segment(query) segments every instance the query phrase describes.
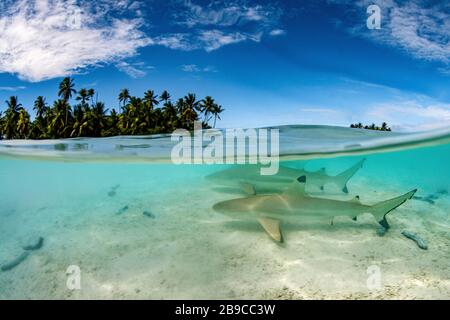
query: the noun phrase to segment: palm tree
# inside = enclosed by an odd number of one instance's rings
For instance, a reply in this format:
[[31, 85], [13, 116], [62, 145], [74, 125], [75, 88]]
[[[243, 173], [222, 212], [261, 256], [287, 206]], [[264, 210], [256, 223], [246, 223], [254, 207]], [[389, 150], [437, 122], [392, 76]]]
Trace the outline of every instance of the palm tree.
[[72, 95], [76, 93], [76, 90], [74, 88], [75, 85], [73, 79], [66, 77], [66, 79], [65, 77], [61, 83], [60, 82], [58, 96], [67, 102], [72, 98]]
[[12, 96], [6, 101], [7, 107], [7, 113], [9, 112], [15, 114], [17, 114], [23, 109], [22, 104], [21, 105], [18, 101], [18, 97], [16, 96]]
[[122, 114], [119, 118], [119, 126], [123, 133], [124, 134], [130, 134], [132, 135], [140, 133], [140, 130], [145, 124], [141, 121], [142, 117], [142, 99], [135, 97], [131, 97], [129, 103], [125, 106]]
[[186, 97], [185, 95], [183, 106], [183, 110], [181, 114], [182, 121], [186, 126], [186, 128], [191, 129], [192, 129], [195, 121], [198, 120], [198, 115], [197, 111], [199, 110], [199, 106], [200, 102], [196, 100], [196, 98], [195, 94], [189, 93]]
[[167, 132], [172, 131], [176, 128], [177, 124], [177, 109], [173, 104], [172, 102], [168, 101], [169, 102], [165, 103], [163, 109], [162, 107], [164, 122], [165, 120], [165, 131]]
[[45, 98], [43, 96], [39, 96], [35, 101], [33, 109], [34, 110], [36, 111], [36, 117], [42, 119], [44, 116], [46, 112], [47, 108], [47, 106]]
[[47, 118], [46, 118], [48, 107], [45, 100], [44, 96], [40, 96], [35, 100], [33, 109], [36, 113], [36, 117], [33, 123], [32, 124], [29, 136], [33, 138], [33, 139], [40, 138], [44, 137], [46, 129], [46, 124]]
[[83, 136], [82, 132], [84, 116], [85, 111], [82, 105], [76, 105], [74, 108], [73, 114], [74, 118], [74, 122], [72, 127], [72, 131], [70, 135], [72, 137], [78, 137]]
[[12, 96], [6, 101], [7, 107], [4, 122], [4, 126], [3, 130], [5, 135], [7, 139], [13, 139], [17, 137], [17, 124], [19, 117], [19, 113], [23, 109], [22, 105], [18, 102], [17, 96]]
[[94, 131], [93, 133], [95, 137], [97, 137], [101, 136], [102, 129], [103, 130], [106, 126], [106, 122], [105, 115], [108, 110], [105, 107], [104, 103], [100, 102], [97, 102], [90, 112], [92, 119]]
[[18, 134], [20, 138], [24, 139], [28, 138], [30, 131], [30, 126], [31, 122], [30, 121], [30, 117], [28, 113], [25, 109], [21, 109], [19, 113], [19, 115], [17, 123], [17, 128]]
[[4, 121], [2, 112], [0, 110], [0, 140], [4, 139], [3, 138], [3, 125]]
[[87, 93], [88, 97], [88, 99], [91, 103], [91, 107], [92, 106], [94, 105], [94, 100], [95, 90], [91, 88], [92, 89], [88, 89]]
[[126, 105], [130, 98], [130, 94], [128, 89], [124, 88], [126, 89], [122, 89], [120, 93], [118, 99], [120, 104], [121, 102], [123, 107]]
[[119, 127], [119, 119], [120, 121], [119, 115], [115, 109], [112, 109], [112, 110], [109, 116], [108, 122], [108, 128], [105, 132], [105, 135], [108, 136], [116, 136], [120, 134]]
[[145, 92], [143, 101], [142, 120], [143, 122], [141, 128], [141, 134], [145, 134], [150, 133], [149, 130], [154, 130], [158, 123], [159, 118], [158, 113], [155, 112], [155, 108], [159, 103], [158, 97], [153, 90], [149, 90]]
[[154, 106], [156, 106], [160, 103], [159, 102], [157, 94], [156, 96], [153, 90], [149, 90], [145, 92], [143, 101], [148, 108], [152, 110], [154, 109]]
[[70, 106], [65, 100], [61, 99], [56, 101], [55, 100], [51, 113], [50, 120], [47, 126], [50, 135], [54, 138], [63, 138], [68, 137], [71, 129], [69, 125], [68, 120], [66, 122], [65, 117], [70, 113]]
[[[40, 139], [45, 138], [62, 138], [86, 136], [107, 136], [123, 134], [129, 135], [168, 132], [178, 127], [192, 129], [194, 122], [200, 117], [204, 118], [203, 127], [209, 127], [208, 123], [214, 116], [214, 126], [224, 110], [209, 96], [198, 102], [195, 95], [191, 93], [173, 103], [170, 95], [165, 89], [159, 99], [153, 90], [146, 91], [143, 99], [130, 96], [128, 89], [123, 89], [119, 95], [119, 101], [122, 106], [122, 113], [113, 109], [108, 116], [108, 111], [102, 102], [94, 101], [95, 90], [82, 88], [77, 94], [76, 99], [79, 103], [72, 108], [69, 102], [73, 94], [77, 93], [74, 88], [74, 81], [70, 78], [66, 78], [60, 83], [58, 94], [59, 100], [55, 101], [52, 107], [47, 106], [45, 98], [40, 95], [34, 103], [35, 119], [31, 124], [29, 114], [22, 106], [14, 96], [8, 99], [6, 112], [0, 114], [0, 139], [4, 137], [9, 139], [22, 138]], [[162, 108], [155, 108], [161, 102], [165, 102]], [[390, 130], [386, 125], [382, 125], [382, 129]]]
[[78, 96], [76, 98], [77, 101], [81, 101], [81, 104], [83, 107], [87, 105], [87, 101], [89, 100], [88, 90], [84, 88], [83, 88], [78, 91]]
[[204, 114], [204, 122], [207, 123], [209, 122], [210, 118], [208, 118], [209, 113], [210, 114], [213, 114], [216, 107], [216, 106], [215, 102], [213, 98], [209, 96], [208, 96], [203, 100], [201, 102], [200, 109]]
[[214, 116], [214, 123], [213, 127], [215, 128], [216, 127], [216, 123], [217, 119], [221, 120], [221, 113], [225, 111], [226, 110], [222, 108], [222, 106], [215, 104], [215, 106], [213, 112], [212, 112]]
[[[74, 88], [75, 85], [73, 79], [69, 78], [71, 77], [65, 77], [61, 83], [60, 82], [58, 96], [63, 99], [67, 104], [72, 97], [72, 95], [76, 93], [76, 91]], [[68, 116], [69, 108], [66, 108], [65, 121], [66, 125], [68, 122]]]
[[160, 97], [160, 101], [164, 101], [164, 104], [167, 104], [171, 97], [167, 90], [164, 90], [161, 95]]

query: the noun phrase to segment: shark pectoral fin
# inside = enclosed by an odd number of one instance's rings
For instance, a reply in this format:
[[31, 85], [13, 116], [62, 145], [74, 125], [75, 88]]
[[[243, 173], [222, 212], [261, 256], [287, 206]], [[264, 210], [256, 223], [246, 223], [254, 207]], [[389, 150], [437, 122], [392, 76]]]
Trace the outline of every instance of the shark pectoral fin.
[[271, 238], [278, 242], [283, 242], [283, 239], [280, 227], [280, 221], [278, 220], [267, 218], [259, 218], [258, 220], [264, 229], [269, 235]]
[[252, 195], [256, 195], [256, 191], [254, 186], [252, 184], [244, 182], [241, 182], [240, 185], [241, 189], [247, 194]]

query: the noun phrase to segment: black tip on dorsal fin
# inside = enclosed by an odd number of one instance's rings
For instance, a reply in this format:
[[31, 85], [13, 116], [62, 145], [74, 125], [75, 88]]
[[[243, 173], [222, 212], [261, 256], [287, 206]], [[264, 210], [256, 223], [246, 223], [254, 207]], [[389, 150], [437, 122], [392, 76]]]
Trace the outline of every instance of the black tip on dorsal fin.
[[297, 181], [301, 183], [306, 183], [306, 176], [302, 176], [298, 178]]
[[355, 198], [358, 200], [360, 200], [360, 196], [358, 194]]

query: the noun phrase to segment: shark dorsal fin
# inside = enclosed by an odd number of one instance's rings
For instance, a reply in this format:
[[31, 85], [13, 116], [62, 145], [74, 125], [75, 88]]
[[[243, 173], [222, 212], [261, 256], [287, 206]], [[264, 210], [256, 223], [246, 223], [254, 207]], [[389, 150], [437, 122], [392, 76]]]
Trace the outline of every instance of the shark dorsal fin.
[[296, 181], [283, 193], [284, 195], [289, 197], [290, 196], [296, 197], [307, 194], [306, 193], [305, 189], [306, 187], [306, 176], [304, 175], [296, 179]]
[[357, 196], [356, 197], [349, 201], [349, 202], [353, 203], [357, 203], [360, 204], [361, 202], [360, 203], [360, 198], [361, 197]]
[[267, 218], [259, 218], [258, 220], [264, 229], [268, 234], [271, 238], [278, 242], [283, 242], [283, 239], [280, 227], [280, 221], [278, 220]]
[[320, 173], [325, 174], [326, 174], [326, 168], [321, 168], [319, 171]]

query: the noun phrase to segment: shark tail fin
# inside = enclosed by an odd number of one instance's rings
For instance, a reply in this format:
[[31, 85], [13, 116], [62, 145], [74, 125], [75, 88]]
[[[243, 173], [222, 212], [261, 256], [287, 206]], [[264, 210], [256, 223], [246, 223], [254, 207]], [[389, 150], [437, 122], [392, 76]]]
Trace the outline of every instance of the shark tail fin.
[[390, 227], [386, 219], [386, 215], [401, 205], [408, 200], [412, 198], [417, 191], [417, 188], [401, 196], [388, 200], [379, 203], [372, 206], [372, 213], [375, 217], [381, 226], [383, 226], [386, 230]]
[[365, 163], [365, 158], [364, 158], [350, 168], [341, 173], [334, 177], [334, 182], [344, 193], [348, 193], [347, 183], [356, 173], [363, 165], [364, 161]]

